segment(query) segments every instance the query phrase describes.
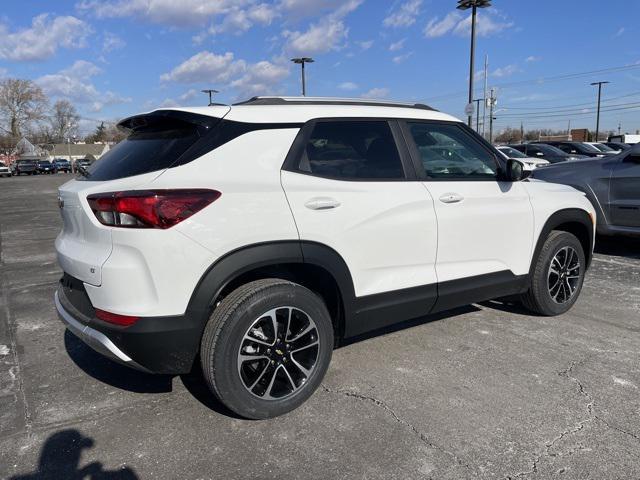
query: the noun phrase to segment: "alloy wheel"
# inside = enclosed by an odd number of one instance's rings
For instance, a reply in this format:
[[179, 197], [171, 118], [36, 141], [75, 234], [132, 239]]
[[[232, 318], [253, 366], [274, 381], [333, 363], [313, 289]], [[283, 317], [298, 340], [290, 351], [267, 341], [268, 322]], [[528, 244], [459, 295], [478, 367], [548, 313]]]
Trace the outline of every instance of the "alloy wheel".
[[579, 285], [581, 274], [581, 267], [579, 257], [577, 252], [573, 247], [565, 246], [558, 251], [553, 258], [549, 267], [547, 280], [549, 293], [552, 299], [555, 303], [562, 304], [567, 302], [572, 299]]

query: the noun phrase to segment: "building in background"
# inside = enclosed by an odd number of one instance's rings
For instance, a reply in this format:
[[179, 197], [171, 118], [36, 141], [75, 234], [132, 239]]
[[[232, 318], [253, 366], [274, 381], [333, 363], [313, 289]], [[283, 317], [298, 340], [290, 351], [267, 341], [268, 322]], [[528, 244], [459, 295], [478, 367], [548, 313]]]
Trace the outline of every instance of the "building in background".
[[87, 159], [91, 161], [94, 161], [98, 159], [110, 149], [109, 144], [102, 144], [98, 143], [94, 144], [87, 144], [82, 143], [78, 144], [53, 144], [49, 154], [50, 159], [56, 158], [69, 160], [72, 163], [78, 160]]

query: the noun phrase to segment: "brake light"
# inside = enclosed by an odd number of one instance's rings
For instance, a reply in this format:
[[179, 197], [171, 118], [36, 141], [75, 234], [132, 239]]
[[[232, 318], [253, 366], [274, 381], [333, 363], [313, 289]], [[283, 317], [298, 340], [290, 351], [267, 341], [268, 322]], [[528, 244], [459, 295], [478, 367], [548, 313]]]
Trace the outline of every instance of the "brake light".
[[134, 324], [138, 321], [140, 317], [134, 316], [121, 315], [98, 309], [96, 309], [96, 317], [99, 319], [112, 324], [120, 326], [130, 326]]
[[150, 228], [167, 229], [183, 221], [218, 199], [222, 195], [219, 191], [203, 189], [177, 189], [173, 190], [132, 191], [101, 193], [88, 196], [87, 199], [91, 208], [99, 222], [105, 225], [126, 228]]

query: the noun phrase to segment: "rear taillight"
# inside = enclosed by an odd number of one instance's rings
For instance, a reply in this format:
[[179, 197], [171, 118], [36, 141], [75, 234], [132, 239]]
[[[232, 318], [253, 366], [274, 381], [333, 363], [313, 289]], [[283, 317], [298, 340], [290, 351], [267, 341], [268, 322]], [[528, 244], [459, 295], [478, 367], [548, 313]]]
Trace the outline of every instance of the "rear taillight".
[[132, 191], [101, 193], [90, 195], [87, 199], [91, 208], [99, 222], [109, 226], [127, 228], [152, 228], [167, 229], [188, 218], [218, 199], [222, 195], [219, 191], [203, 189], [177, 189], [173, 190]]
[[96, 317], [99, 319], [108, 323], [120, 326], [130, 326], [134, 324], [138, 321], [140, 317], [134, 316], [121, 315], [98, 309], [96, 309]]

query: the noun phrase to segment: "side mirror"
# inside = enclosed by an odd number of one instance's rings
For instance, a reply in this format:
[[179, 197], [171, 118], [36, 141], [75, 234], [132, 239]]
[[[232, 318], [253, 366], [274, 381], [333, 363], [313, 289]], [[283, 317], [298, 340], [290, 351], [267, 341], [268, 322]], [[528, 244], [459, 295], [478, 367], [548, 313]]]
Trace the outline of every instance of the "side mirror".
[[508, 159], [506, 169], [507, 178], [509, 181], [516, 182], [523, 180], [527, 178], [532, 174], [531, 170], [526, 169], [524, 163], [516, 159]]

